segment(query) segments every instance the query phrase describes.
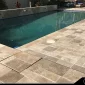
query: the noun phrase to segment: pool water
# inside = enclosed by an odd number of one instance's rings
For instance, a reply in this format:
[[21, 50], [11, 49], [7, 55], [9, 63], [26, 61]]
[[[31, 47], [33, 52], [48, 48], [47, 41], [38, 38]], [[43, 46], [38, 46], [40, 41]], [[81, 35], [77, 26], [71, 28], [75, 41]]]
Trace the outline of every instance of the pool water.
[[19, 17], [14, 18], [4, 19], [0, 20], [0, 43], [1, 43], [14, 48], [21, 46], [32, 41], [44, 36], [48, 34], [56, 31], [65, 27], [81, 20], [85, 19], [85, 12], [66, 12], [62, 11], [62, 12], [53, 11], [51, 12], [43, 13], [31, 15]]

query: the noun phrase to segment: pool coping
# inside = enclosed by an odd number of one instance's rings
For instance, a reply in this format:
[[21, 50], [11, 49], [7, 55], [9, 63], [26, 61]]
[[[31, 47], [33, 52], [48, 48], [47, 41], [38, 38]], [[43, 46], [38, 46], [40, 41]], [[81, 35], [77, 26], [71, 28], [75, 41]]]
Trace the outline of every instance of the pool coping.
[[31, 7], [22, 8], [10, 9], [4, 10], [0, 10], [0, 19], [4, 19], [9, 18], [21, 16], [34, 14], [39, 13], [46, 12], [50, 11], [57, 10], [57, 5], [47, 5], [49, 6], [45, 6]]

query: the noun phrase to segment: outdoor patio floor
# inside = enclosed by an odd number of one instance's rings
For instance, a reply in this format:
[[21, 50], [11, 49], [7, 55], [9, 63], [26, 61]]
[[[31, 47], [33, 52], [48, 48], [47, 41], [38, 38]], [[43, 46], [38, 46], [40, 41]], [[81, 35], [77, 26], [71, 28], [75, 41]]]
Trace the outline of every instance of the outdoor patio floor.
[[[74, 83], [82, 77], [85, 77], [85, 20], [81, 20], [83, 21], [78, 22], [60, 30], [43, 37], [30, 43], [24, 45], [16, 49], [11, 48], [4, 45], [0, 44], [0, 83]], [[51, 39], [55, 41], [54, 43], [47, 43], [48, 40], [52, 40]]]

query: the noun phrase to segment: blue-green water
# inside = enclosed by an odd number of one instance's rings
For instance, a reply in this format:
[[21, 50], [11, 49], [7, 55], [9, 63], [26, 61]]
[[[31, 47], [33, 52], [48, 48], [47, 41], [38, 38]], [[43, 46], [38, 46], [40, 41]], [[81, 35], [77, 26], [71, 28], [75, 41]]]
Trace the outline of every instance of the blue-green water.
[[26, 16], [19, 17], [7, 19], [0, 20], [0, 43], [1, 43], [14, 48], [25, 44], [37, 39], [48, 34], [63, 28], [74, 23], [79, 21], [85, 19], [85, 12], [60, 12], [52, 11], [54, 12], [50, 12], [37, 14]]

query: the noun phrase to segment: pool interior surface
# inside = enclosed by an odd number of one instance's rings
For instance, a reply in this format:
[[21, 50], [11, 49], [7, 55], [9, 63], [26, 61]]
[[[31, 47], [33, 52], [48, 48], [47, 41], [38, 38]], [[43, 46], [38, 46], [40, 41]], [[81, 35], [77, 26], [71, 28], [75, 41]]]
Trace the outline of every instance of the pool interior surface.
[[68, 12], [62, 11], [63, 12], [51, 11], [53, 12], [49, 12], [36, 14], [26, 16], [18, 17], [13, 18], [5, 19], [0, 20], [0, 43], [4, 44], [13, 48], [16, 48], [30, 42], [35, 40], [48, 34], [56, 31], [72, 24], [81, 20], [85, 19], [85, 12], [70, 12], [66, 11]]

